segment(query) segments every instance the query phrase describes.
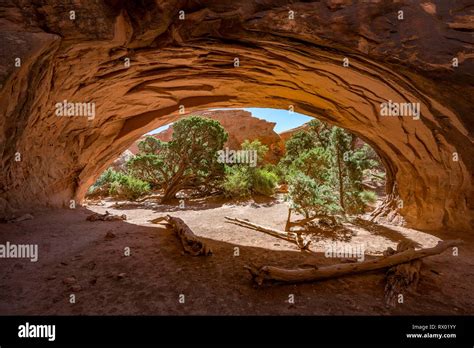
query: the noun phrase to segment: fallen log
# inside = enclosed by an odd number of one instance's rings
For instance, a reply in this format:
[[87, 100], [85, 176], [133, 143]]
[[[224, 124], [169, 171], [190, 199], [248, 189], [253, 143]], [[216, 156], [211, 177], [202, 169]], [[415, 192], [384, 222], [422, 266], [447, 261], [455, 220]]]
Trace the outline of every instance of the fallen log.
[[179, 238], [183, 248], [185, 252], [193, 256], [197, 256], [201, 255], [206, 256], [212, 254], [212, 250], [202, 241], [197, 237], [189, 227], [182, 219], [168, 215], [155, 219], [149, 222], [156, 223], [163, 223], [169, 225], [173, 230]]
[[347, 264], [347, 263], [328, 266], [320, 268], [316, 266], [312, 268], [306, 268], [288, 269], [271, 266], [263, 266], [259, 268], [252, 266], [244, 266], [250, 272], [253, 282], [260, 287], [265, 281], [274, 281], [288, 283], [310, 282], [332, 278], [388, 268], [433, 255], [439, 254], [451, 247], [464, 243], [460, 240], [450, 240], [448, 241], [440, 241], [435, 247], [418, 250], [410, 249], [392, 255], [379, 258], [358, 263]]
[[112, 214], [107, 211], [106, 210], [105, 214], [95, 213], [90, 215], [85, 219], [88, 221], [115, 221], [126, 220], [127, 218], [126, 214], [118, 215]]
[[279, 238], [291, 242], [295, 244], [302, 250], [309, 250], [309, 246], [311, 242], [311, 240], [303, 238], [301, 234], [293, 232], [287, 232], [278, 230], [268, 227], [252, 223], [246, 220], [235, 218], [228, 217], [224, 217], [231, 223], [235, 224], [239, 226], [259, 231], [270, 235], [274, 237]]
[[15, 223], [24, 221], [34, 219], [33, 215], [26, 213], [28, 214], [24, 214], [19, 217], [15, 218], [12, 218], [6, 221], [9, 223]]
[[[398, 295], [402, 294], [408, 291], [412, 291], [416, 290], [420, 276], [420, 271], [422, 263], [422, 259], [415, 259], [415, 260], [392, 267], [387, 271], [386, 278], [386, 285], [384, 290], [385, 296], [385, 303], [387, 307], [394, 307], [397, 302]], [[403, 241], [397, 245], [397, 250], [389, 248], [384, 252], [384, 256], [388, 256], [408, 250], [415, 249], [415, 243], [408, 241]]]

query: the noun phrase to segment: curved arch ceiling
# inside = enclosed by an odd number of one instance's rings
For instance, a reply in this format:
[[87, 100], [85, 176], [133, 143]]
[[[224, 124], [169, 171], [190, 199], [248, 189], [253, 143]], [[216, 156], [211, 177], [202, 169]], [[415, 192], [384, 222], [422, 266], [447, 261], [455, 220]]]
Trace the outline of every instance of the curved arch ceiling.
[[[71, 199], [81, 200], [87, 188], [112, 160], [141, 135], [177, 118], [180, 105], [187, 112], [218, 107], [263, 107], [287, 109], [291, 106], [297, 111], [348, 129], [372, 145], [382, 157], [388, 171], [388, 198], [377, 214], [391, 219], [400, 213], [412, 227], [431, 230], [445, 228], [461, 230], [472, 226], [473, 173], [472, 108], [473, 57], [465, 53], [473, 46], [462, 26], [469, 26], [462, 17], [462, 5], [457, 13], [443, 1], [433, 2], [434, 8], [412, 3], [332, 1], [293, 3], [286, 1], [253, 1], [243, 5], [228, 1], [213, 3], [209, 1], [145, 1], [141, 7], [126, 2], [110, 1], [105, 4], [78, 8], [76, 20], [62, 19], [68, 10], [60, 6], [44, 7], [34, 13], [27, 7], [8, 9], [21, 19], [30, 18], [29, 27], [17, 19], [8, 21], [7, 44], [20, 39], [28, 50], [22, 53], [22, 66], [6, 72], [0, 100], [2, 139], [6, 145], [2, 148], [3, 181], [2, 195], [4, 207], [63, 206]], [[95, 119], [54, 116], [54, 105], [64, 100], [75, 102], [95, 102]], [[421, 117], [388, 117], [380, 115], [380, 105], [387, 101], [421, 103]], [[460, 57], [460, 65], [453, 69], [451, 57]], [[22, 162], [13, 161], [16, 152], [22, 153]], [[404, 20], [396, 19], [399, 9], [404, 11]], [[179, 10], [184, 11], [185, 19], [179, 20]], [[295, 19], [288, 19], [289, 11], [294, 11]], [[343, 59], [348, 58], [349, 66], [343, 66]], [[431, 27], [430, 35], [422, 34]]]

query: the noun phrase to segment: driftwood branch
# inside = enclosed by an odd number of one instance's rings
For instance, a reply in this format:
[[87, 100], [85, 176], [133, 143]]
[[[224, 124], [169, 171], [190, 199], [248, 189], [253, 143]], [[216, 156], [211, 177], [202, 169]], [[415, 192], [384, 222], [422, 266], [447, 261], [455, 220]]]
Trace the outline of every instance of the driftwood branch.
[[265, 266], [258, 268], [254, 266], [244, 266], [250, 273], [255, 284], [260, 286], [266, 281], [275, 281], [289, 283], [310, 282], [343, 276], [376, 270], [384, 269], [416, 260], [429, 256], [439, 254], [451, 247], [462, 244], [461, 240], [440, 241], [436, 247], [417, 250], [409, 249], [396, 254], [379, 258], [358, 263], [346, 264], [338, 264], [320, 268], [315, 267], [311, 268], [306, 268], [288, 269], [271, 266]]
[[125, 214], [119, 215], [112, 214], [107, 211], [106, 210], [105, 214], [96, 213], [90, 214], [85, 220], [94, 222], [95, 221], [117, 221], [126, 220], [127, 216]]
[[201, 240], [197, 237], [189, 227], [182, 219], [168, 215], [156, 219], [149, 221], [156, 224], [163, 223], [171, 227], [176, 234], [180, 240], [183, 248], [185, 252], [194, 256], [198, 256], [201, 255], [206, 256], [212, 254], [212, 250]]
[[279, 238], [291, 242], [295, 244], [302, 250], [309, 250], [309, 246], [311, 241], [304, 238], [300, 234], [293, 232], [288, 232], [282, 231], [268, 227], [252, 223], [246, 220], [239, 219], [237, 218], [225, 217], [229, 222], [237, 225], [243, 227], [251, 229], [265, 233], [277, 238]]

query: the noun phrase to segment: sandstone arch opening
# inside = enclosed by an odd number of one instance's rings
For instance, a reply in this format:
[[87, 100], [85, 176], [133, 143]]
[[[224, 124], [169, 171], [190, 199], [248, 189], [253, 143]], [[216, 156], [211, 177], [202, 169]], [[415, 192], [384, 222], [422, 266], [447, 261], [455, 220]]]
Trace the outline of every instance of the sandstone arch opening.
[[[361, 166], [359, 176], [364, 170], [375, 171], [356, 180], [376, 181], [363, 184], [373, 192], [378, 191], [379, 199], [383, 200], [385, 196], [385, 169], [376, 152], [359, 138], [345, 131], [341, 130], [346, 138], [346, 144], [333, 142], [330, 131], [339, 129], [328, 124], [288, 110], [263, 109], [253, 108], [244, 110], [240, 109], [218, 109], [201, 111], [181, 116], [180, 120], [198, 117], [216, 121], [226, 134], [226, 142], [212, 151], [221, 165], [246, 164], [251, 167], [261, 167], [276, 175], [275, 184], [283, 183], [286, 188], [288, 184], [286, 177], [292, 162], [306, 151], [319, 147], [326, 150], [328, 158], [336, 156], [331, 149], [336, 146], [340, 147], [341, 155], [339, 162], [349, 161], [351, 157], [359, 156], [363, 162], [354, 162], [354, 166]], [[174, 123], [170, 123], [142, 136], [123, 152], [88, 190], [87, 197], [107, 197], [113, 193], [114, 187], [110, 187], [110, 181], [114, 175], [122, 173], [148, 183], [150, 190], [162, 190], [171, 179], [162, 177], [163, 173], [156, 167], [160, 161], [153, 164], [147, 156], [160, 155], [160, 149], [169, 145], [174, 138]], [[215, 172], [203, 181], [202, 185], [215, 180], [212, 176], [223, 176], [211, 189], [218, 195], [236, 198], [246, 198], [242, 195], [233, 196], [231, 192], [223, 191], [225, 173]], [[190, 188], [199, 191], [200, 184], [192, 181], [182, 185], [182, 189]], [[332, 171], [338, 162], [332, 158], [326, 166], [318, 169]], [[195, 137], [205, 134], [209, 125], [202, 128], [201, 133], [193, 133]], [[176, 189], [170, 198], [176, 198], [181, 189]], [[258, 190], [253, 192], [249, 187], [249, 195], [260, 194]], [[207, 189], [201, 196], [212, 193]], [[175, 158], [169, 162], [179, 162], [179, 158]], [[164, 162], [161, 167], [168, 168]], [[140, 198], [132, 195], [130, 199]], [[199, 155], [192, 153], [191, 157]]]
[[[117, 208], [121, 210], [147, 208], [159, 212], [187, 210], [195, 211], [217, 209], [225, 205], [234, 214], [240, 214], [239, 210], [254, 210], [252, 206], [275, 207], [266, 214], [256, 212], [261, 222], [271, 221], [276, 210], [289, 209], [285, 230], [290, 231], [293, 226], [324, 232], [312, 221], [327, 221], [320, 218], [333, 218], [332, 214], [348, 214], [354, 217], [372, 212], [377, 203], [385, 199], [385, 168], [374, 150], [359, 138], [339, 128], [292, 111], [268, 109], [219, 109], [195, 112], [190, 115], [184, 115], [175, 123], [162, 127], [141, 137], [122, 153], [88, 190], [86, 203], [92, 207], [98, 204], [105, 207], [100, 210]], [[208, 135], [215, 138], [221, 136], [212, 128], [218, 126], [225, 139], [222, 143], [214, 144]], [[299, 215], [307, 220], [304, 224], [290, 221]], [[224, 221], [225, 216], [215, 212], [213, 219]], [[387, 246], [382, 243], [376, 252], [382, 252]], [[186, 219], [200, 219], [198, 215]], [[200, 149], [201, 137], [205, 143]], [[314, 226], [307, 225], [311, 220]]]
[[[388, 172], [388, 187], [392, 189], [382, 216], [398, 210], [410, 226], [430, 230], [443, 228], [464, 229], [471, 225], [469, 200], [472, 192], [470, 161], [471, 142], [466, 127], [461, 120], [462, 105], [447, 106], [448, 100], [439, 101], [429, 94], [438, 88], [423, 76], [412, 77], [358, 54], [351, 54], [350, 68], [342, 65], [340, 52], [294, 41], [265, 41], [251, 35], [246, 40], [237, 41], [200, 39], [177, 49], [171, 46], [153, 50], [138, 47], [131, 52], [118, 42], [88, 50], [85, 42], [70, 46], [58, 45], [53, 35], [44, 34], [46, 41], [36, 54], [32, 51], [23, 60], [36, 62], [35, 67], [27, 64], [8, 80], [2, 94], [3, 126], [4, 131], [2, 209], [8, 212], [8, 208], [28, 210], [43, 206], [68, 206], [71, 199], [80, 202], [95, 176], [107, 166], [109, 161], [130, 145], [136, 137], [178, 116], [182, 106], [189, 112], [202, 107], [238, 107], [242, 105], [288, 109], [290, 105], [297, 111], [312, 115], [352, 131], [373, 146], [381, 155]], [[93, 100], [97, 108], [97, 115], [93, 120], [55, 117], [54, 105], [64, 100], [75, 101]], [[380, 104], [389, 100], [420, 102], [421, 117], [418, 121], [408, 117], [380, 117]], [[31, 85], [40, 82], [49, 93], [34, 95]], [[38, 81], [29, 81], [27, 76], [35, 73], [40, 68], [51, 73], [44, 75], [35, 75]], [[31, 91], [27, 100], [25, 94], [6, 94], [11, 89]], [[33, 143], [30, 135], [39, 130], [45, 135]], [[12, 99], [18, 104], [28, 100], [26, 108], [15, 108]], [[23, 154], [21, 162], [14, 161], [17, 153]], [[124, 66], [124, 58], [132, 59], [129, 67]], [[234, 66], [234, 57], [240, 57], [239, 67]], [[400, 197], [404, 205], [396, 203]], [[21, 129], [17, 120], [23, 120]], [[41, 153], [49, 153], [46, 159]]]

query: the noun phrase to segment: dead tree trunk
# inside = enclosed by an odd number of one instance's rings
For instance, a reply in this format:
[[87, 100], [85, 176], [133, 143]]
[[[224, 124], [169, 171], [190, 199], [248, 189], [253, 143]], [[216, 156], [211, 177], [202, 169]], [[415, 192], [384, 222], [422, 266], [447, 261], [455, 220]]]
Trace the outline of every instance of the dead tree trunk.
[[181, 242], [183, 248], [185, 252], [193, 256], [197, 256], [201, 255], [206, 256], [212, 254], [212, 250], [192, 232], [192, 230], [185, 223], [182, 219], [168, 215], [167, 216], [151, 220], [151, 222], [156, 223], [161, 223], [161, 221], [170, 226], [177, 235]]
[[170, 202], [173, 198], [174, 199], [176, 194], [181, 188], [183, 184], [182, 181], [184, 172], [186, 167], [185, 162], [182, 161], [179, 166], [178, 170], [177, 171], [171, 178], [167, 183], [167, 185], [165, 185], [163, 197], [161, 201], [162, 205], [163, 204]]
[[[416, 290], [420, 276], [420, 270], [422, 263], [422, 259], [418, 259], [395, 266], [388, 269], [386, 277], [385, 296], [385, 303], [387, 307], [394, 307], [397, 302], [398, 296], [408, 291]], [[391, 248], [388, 249], [384, 252], [384, 256], [389, 256], [408, 250], [414, 250], [415, 244], [409, 240], [398, 244], [396, 251]]]
[[236, 218], [226, 217], [224, 218], [239, 226], [263, 232], [277, 238], [283, 239], [287, 241], [291, 242], [295, 244], [302, 250], [309, 250], [309, 246], [311, 241], [303, 238], [300, 234], [293, 232], [287, 232], [281, 231], [268, 227], [251, 223], [248, 221]]
[[288, 210], [288, 214], [286, 223], [285, 227], [285, 231], [290, 231], [291, 225], [292, 227], [291, 222], [291, 213], [292, 209], [290, 207]]
[[440, 241], [436, 247], [418, 250], [410, 249], [396, 254], [354, 264], [338, 264], [320, 268], [314, 265], [314, 268], [296, 269], [288, 269], [271, 266], [264, 266], [259, 268], [252, 266], [244, 266], [251, 273], [253, 281], [256, 285], [260, 286], [266, 281], [275, 281], [289, 283], [309, 282], [349, 275], [376, 270], [383, 269], [420, 259], [429, 256], [439, 254], [451, 247], [462, 244], [462, 240], [451, 240], [449, 241]]
[[345, 213], [344, 195], [343, 178], [342, 169], [341, 156], [339, 147], [337, 147], [337, 159], [338, 169], [339, 189], [339, 195], [340, 205], [343, 212]]

